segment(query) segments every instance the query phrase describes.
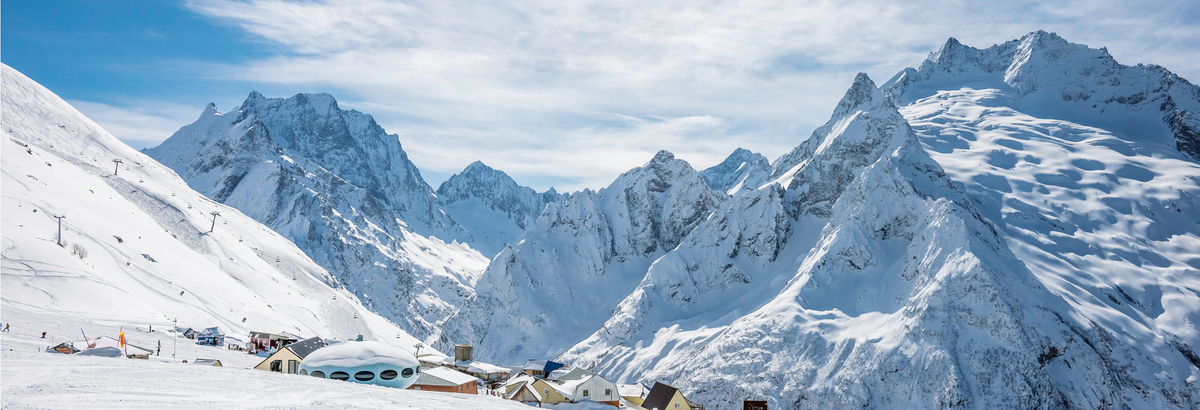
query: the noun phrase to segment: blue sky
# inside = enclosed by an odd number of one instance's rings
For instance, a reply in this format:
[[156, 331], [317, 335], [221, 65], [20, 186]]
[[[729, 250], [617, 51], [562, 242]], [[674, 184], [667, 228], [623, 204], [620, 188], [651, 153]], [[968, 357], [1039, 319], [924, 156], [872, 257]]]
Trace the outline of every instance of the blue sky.
[[739, 145], [775, 158], [806, 138], [826, 118], [856, 72], [867, 72], [880, 84], [903, 67], [916, 65], [950, 35], [977, 48], [1005, 41], [1037, 29], [1056, 32], [1071, 41], [1108, 49], [1122, 64], [1157, 63], [1195, 82], [1200, 76], [1200, 1], [1127, 2], [1100, 0], [1072, 2], [917, 1], [909, 2], [765, 1], [658, 3], [640, 1], [404, 2], [361, 0], [351, 2], [258, 0], [132, 1], [41, 0], [0, 2], [0, 60], [45, 85], [132, 146], [151, 146], [195, 118], [209, 101], [223, 111], [235, 106], [253, 89], [275, 97], [302, 92], [330, 92], [346, 107], [372, 114], [390, 132], [398, 133], [410, 156], [433, 186], [476, 159], [508, 172], [520, 182], [541, 189], [554, 185], [564, 190], [604, 186], [623, 171], [646, 161], [659, 149], [669, 149], [699, 168], [711, 166]]

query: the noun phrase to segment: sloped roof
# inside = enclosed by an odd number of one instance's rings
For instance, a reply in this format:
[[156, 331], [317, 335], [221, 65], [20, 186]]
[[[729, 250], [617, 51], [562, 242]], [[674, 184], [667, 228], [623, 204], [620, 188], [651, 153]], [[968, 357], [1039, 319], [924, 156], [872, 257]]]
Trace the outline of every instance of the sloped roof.
[[458, 386], [478, 380], [473, 376], [453, 369], [442, 367], [433, 367], [435, 368], [423, 369], [419, 375], [417, 381], [413, 384], [422, 385], [453, 386]]
[[536, 389], [530, 387], [530, 384], [527, 382], [523, 382], [521, 386], [513, 390], [505, 398], [512, 400], [522, 389], [529, 391], [539, 402], [542, 401], [541, 394], [536, 391]]
[[285, 348], [290, 350], [297, 356], [302, 359], [306, 357], [311, 353], [316, 350], [326, 346], [327, 344], [324, 340], [318, 337], [311, 338], [292, 343], [284, 347]]
[[669, 403], [672, 398], [679, 389], [659, 382], [656, 382], [650, 390], [641, 406], [645, 409], [649, 410], [653, 409], [666, 410]]
[[620, 396], [625, 397], [640, 397], [644, 398], [647, 393], [649, 389], [647, 389], [644, 385], [638, 384], [618, 384], [618, 389]]
[[529, 360], [523, 367], [524, 370], [534, 370], [541, 371], [545, 373], [549, 373], [555, 370], [565, 366], [563, 363], [556, 362], [549, 360]]

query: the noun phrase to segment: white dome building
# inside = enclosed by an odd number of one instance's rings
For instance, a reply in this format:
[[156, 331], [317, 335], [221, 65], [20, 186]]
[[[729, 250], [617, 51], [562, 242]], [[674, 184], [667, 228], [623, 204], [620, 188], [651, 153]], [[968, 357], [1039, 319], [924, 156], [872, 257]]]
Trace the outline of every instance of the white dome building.
[[317, 377], [348, 381], [365, 384], [372, 384], [403, 389], [408, 387], [416, 381], [420, 372], [419, 362], [414, 355], [398, 347], [379, 342], [366, 341], [362, 342], [350, 342], [324, 347], [309, 354], [300, 364], [300, 374]]

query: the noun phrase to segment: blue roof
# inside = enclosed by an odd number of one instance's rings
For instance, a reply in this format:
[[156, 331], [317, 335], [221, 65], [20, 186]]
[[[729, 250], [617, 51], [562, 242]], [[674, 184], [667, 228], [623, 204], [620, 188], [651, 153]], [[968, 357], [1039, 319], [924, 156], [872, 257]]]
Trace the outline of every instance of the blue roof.
[[547, 374], [565, 366], [565, 364], [547, 360], [534, 360], [530, 359], [523, 367], [522, 370], [534, 370], [541, 371]]

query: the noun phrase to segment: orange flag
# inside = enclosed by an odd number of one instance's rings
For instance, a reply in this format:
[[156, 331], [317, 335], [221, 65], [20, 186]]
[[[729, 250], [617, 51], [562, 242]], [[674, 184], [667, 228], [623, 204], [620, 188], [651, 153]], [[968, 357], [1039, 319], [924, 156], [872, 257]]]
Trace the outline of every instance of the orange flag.
[[126, 342], [125, 335], [123, 331], [121, 331], [119, 335], [119, 346], [123, 348], [125, 347]]

